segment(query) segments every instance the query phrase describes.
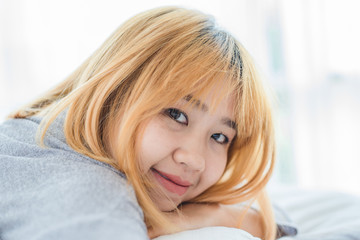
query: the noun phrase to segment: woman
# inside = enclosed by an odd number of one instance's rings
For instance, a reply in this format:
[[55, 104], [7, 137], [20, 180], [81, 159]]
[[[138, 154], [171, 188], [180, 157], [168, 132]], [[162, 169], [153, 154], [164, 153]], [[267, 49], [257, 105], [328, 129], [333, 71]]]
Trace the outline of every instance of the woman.
[[[266, 96], [251, 59], [246, 51], [234, 37], [217, 27], [212, 18], [196, 11], [173, 7], [164, 7], [144, 12], [130, 19], [117, 29], [109, 39], [67, 79], [35, 101], [13, 113], [0, 128], [1, 181], [6, 183], [1, 190], [2, 199], [0, 209], [3, 214], [0, 221], [2, 239], [19, 239], [36, 234], [35, 239], [109, 238], [142, 239], [189, 229], [211, 226], [238, 227], [265, 239], [275, 239], [275, 225], [271, 207], [264, 190], [273, 169], [274, 159], [274, 139], [271, 112]], [[259, 207], [258, 211], [251, 210], [250, 205], [256, 202]], [[229, 204], [242, 203], [242, 207]]]

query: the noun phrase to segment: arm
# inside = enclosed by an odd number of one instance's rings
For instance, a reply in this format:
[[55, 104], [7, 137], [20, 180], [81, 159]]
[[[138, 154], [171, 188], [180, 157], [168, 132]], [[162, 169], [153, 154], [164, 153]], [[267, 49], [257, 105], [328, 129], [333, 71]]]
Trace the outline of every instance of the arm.
[[[179, 227], [179, 231], [189, 230], [213, 226], [222, 226], [232, 228], [239, 228], [248, 232], [256, 237], [262, 238], [263, 234], [260, 215], [254, 210], [250, 208], [245, 214], [244, 218], [241, 225], [239, 225], [241, 217], [243, 216], [245, 210], [243, 206], [235, 205], [207, 204], [199, 204], [191, 203], [182, 206], [180, 209], [181, 215], [176, 212], [172, 212], [168, 213], [170, 219], [175, 225]], [[159, 229], [148, 229], [148, 233], [150, 238], [173, 233], [174, 232], [169, 232], [165, 229]]]

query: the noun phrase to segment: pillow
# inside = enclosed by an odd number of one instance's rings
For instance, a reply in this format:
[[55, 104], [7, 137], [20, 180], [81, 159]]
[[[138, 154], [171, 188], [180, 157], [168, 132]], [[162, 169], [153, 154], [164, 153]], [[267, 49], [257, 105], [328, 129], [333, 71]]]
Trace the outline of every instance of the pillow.
[[[185, 231], [173, 234], [161, 236], [153, 239], [156, 240], [187, 240], [191, 239], [208, 240], [224, 240], [222, 239], [231, 240], [261, 240], [253, 236], [249, 233], [240, 229], [216, 226], [214, 227], [207, 227], [199, 229]], [[297, 233], [297, 229], [288, 215], [283, 209], [276, 205], [273, 205], [274, 209], [275, 218], [277, 225], [278, 237], [289, 236], [295, 236]], [[254, 206], [252, 207], [256, 210]]]
[[244, 230], [233, 228], [224, 227], [220, 227], [216, 226], [217, 227], [207, 227], [193, 230], [189, 230], [181, 232], [168, 235], [164, 235], [153, 239], [154, 240], [182, 240], [197, 239], [216, 240], [220, 240], [224, 239], [229, 240], [261, 240], [253, 236]]

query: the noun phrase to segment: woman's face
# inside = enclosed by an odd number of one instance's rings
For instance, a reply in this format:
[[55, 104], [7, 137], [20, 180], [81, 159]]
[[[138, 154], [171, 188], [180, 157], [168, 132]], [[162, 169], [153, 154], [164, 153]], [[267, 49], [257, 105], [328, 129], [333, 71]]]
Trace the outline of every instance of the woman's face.
[[183, 99], [163, 110], [161, 114], [150, 119], [144, 127], [144, 131], [142, 137], [138, 136], [137, 143], [139, 143], [137, 150], [142, 171], [150, 180], [156, 188], [154, 189], [149, 189], [150, 196], [158, 207], [163, 211], [171, 211], [182, 202], [187, 201], [197, 196], [217, 182], [223, 173], [227, 162], [227, 155], [228, 149], [232, 140], [236, 134], [233, 109], [233, 99], [229, 97], [222, 100], [214, 112], [210, 112], [209, 107], [212, 98], [209, 98], [199, 101], [195, 104], [186, 106], [187, 100]]

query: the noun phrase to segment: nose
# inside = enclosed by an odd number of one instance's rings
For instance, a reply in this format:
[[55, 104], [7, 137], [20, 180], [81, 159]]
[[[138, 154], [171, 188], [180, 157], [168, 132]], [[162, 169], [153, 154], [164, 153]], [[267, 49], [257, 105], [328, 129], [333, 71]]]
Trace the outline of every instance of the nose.
[[205, 168], [205, 158], [199, 145], [197, 144], [193, 144], [190, 147], [191, 143], [187, 146], [182, 146], [176, 149], [173, 153], [173, 157], [174, 161], [178, 164], [183, 165], [185, 171], [190, 171], [203, 172]]

